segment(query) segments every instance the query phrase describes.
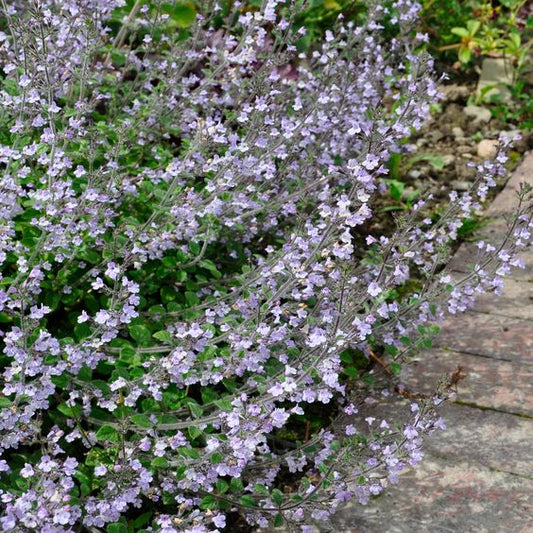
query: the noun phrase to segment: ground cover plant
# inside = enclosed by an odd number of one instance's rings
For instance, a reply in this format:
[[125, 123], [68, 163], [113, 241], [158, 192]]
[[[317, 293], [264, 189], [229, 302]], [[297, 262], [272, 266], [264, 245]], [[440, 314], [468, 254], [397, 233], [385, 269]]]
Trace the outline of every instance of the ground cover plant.
[[401, 470], [422, 460], [422, 436], [444, 426], [436, 410], [447, 394], [448, 380], [437, 384], [435, 397], [415, 399], [404, 420], [374, 420], [372, 402], [402, 394], [398, 367], [414, 349], [429, 342], [443, 313], [464, 311], [480, 292], [498, 290], [506, 273], [519, 262], [514, 252], [530, 241], [531, 215], [524, 188], [502, 245], [481, 244], [473, 271], [458, 278], [445, 270], [449, 244], [504, 170], [505, 152], [479, 166], [472, 191], [451, 195], [449, 205], [432, 218], [425, 211], [432, 198], [411, 202], [391, 235], [374, 235], [368, 228], [373, 216], [370, 205], [388, 171], [387, 160], [406, 148], [403, 140], [420, 127], [438, 94], [430, 57], [420, 49], [427, 38], [416, 31], [419, 4], [410, 0], [368, 2], [357, 23], [340, 18], [313, 43], [302, 43], [307, 3], [270, 0], [251, 6], [233, 2], [124, 2], [120, 0], [1, 1], [0, 40], [2, 125], [0, 131], [1, 307], [1, 528], [5, 531], [133, 531], [192, 532], [232, 530], [239, 516], [250, 526], [286, 523], [304, 533], [352, 497], [364, 504], [397, 479]]
[[506, 87], [505, 92], [490, 90], [495, 88], [487, 86], [471, 97], [472, 103], [488, 102], [494, 116], [498, 117], [502, 123], [513, 123], [522, 130], [531, 130], [533, 105], [531, 97], [531, 47], [533, 43], [533, 14], [531, 3], [524, 0], [502, 0], [498, 1], [480, 0], [437, 2], [433, 0], [424, 0], [421, 18], [421, 28], [429, 33], [428, 49], [432, 53], [438, 55], [443, 64], [459, 79], [463, 77], [477, 79], [484, 60], [488, 58], [496, 58], [505, 66], [506, 78], [501, 80], [501, 84]]

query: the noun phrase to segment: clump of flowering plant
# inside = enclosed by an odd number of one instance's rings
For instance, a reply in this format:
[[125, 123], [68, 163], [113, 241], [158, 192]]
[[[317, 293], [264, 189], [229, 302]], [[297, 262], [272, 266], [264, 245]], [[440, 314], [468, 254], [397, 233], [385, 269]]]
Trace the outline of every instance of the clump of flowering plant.
[[[309, 52], [299, 52], [298, 41], [306, 31], [294, 22], [305, 2], [268, 0], [258, 9], [246, 9], [238, 3], [180, 3], [109, 0], [2, 0], [1, 33], [0, 230], [2, 354], [0, 461], [3, 531], [141, 531], [182, 532], [223, 531], [238, 511], [250, 525], [293, 523], [305, 532], [313, 520], [324, 520], [343, 502], [354, 497], [364, 504], [421, 457], [422, 436], [443, 425], [434, 409], [445, 394], [445, 383], [436, 396], [414, 404], [405, 420], [374, 420], [371, 398], [391, 396], [379, 379], [373, 388], [366, 363], [378, 348], [398, 361], [434, 334], [443, 311], [464, 311], [480, 291], [499, 289], [501, 277], [516, 263], [515, 249], [529, 242], [531, 224], [524, 193], [501, 248], [482, 245], [474, 270], [459, 279], [442, 272], [449, 244], [504, 169], [505, 154], [478, 167], [479, 176], [471, 192], [453, 196], [445, 213], [437, 220], [428, 217], [420, 201], [392, 235], [372, 236], [365, 231], [389, 154], [402, 150], [402, 140], [421, 125], [437, 95], [430, 58], [416, 51], [424, 36], [413, 33], [419, 5], [411, 0], [369, 3], [361, 26], [339, 20]], [[414, 276], [418, 280], [415, 291], [406, 289]]]

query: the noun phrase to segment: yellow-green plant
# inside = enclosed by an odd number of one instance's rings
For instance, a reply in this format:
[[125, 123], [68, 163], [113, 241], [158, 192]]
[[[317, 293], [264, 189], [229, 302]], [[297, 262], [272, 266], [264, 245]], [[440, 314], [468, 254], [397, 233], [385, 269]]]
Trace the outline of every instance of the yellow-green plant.
[[[439, 47], [439, 51], [452, 50], [457, 50], [458, 58], [462, 65], [466, 65], [471, 62], [474, 57], [487, 56], [507, 57], [518, 69], [522, 66], [530, 50], [533, 40], [527, 40], [527, 32], [532, 26], [531, 21], [523, 21], [520, 17], [521, 10], [526, 5], [526, 0], [500, 0], [495, 7], [490, 0], [478, 0], [470, 2], [471, 10], [471, 19], [467, 20], [464, 25], [451, 28], [451, 33], [460, 38], [461, 41]], [[429, 1], [426, 7], [427, 10], [433, 2]]]

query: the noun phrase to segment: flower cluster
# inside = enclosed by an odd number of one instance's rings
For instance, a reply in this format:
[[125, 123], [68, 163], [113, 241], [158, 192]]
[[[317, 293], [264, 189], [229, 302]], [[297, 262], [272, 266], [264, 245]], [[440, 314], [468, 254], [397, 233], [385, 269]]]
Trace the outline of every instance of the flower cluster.
[[504, 170], [505, 152], [478, 167], [478, 176], [470, 192], [452, 196], [445, 212], [433, 218], [425, 200], [418, 202], [391, 235], [372, 235], [368, 229], [390, 155], [404, 149], [402, 141], [421, 125], [438, 95], [430, 58], [418, 49], [425, 37], [414, 31], [419, 5], [414, 0], [370, 1], [357, 23], [342, 18], [310, 49], [301, 45], [306, 29], [297, 25], [300, 2], [264, 1], [261, 9], [246, 8], [241, 2], [188, 4], [111, 0], [2, 0], [0, 24], [0, 164], [0, 313], [1, 333], [0, 493], [3, 531], [43, 530], [48, 532], [148, 530], [166, 532], [222, 531], [239, 511], [252, 526], [294, 522], [306, 533], [312, 520], [325, 520], [335, 508], [353, 497], [365, 505], [407, 466], [420, 462], [422, 437], [444, 424], [435, 411], [446, 391], [413, 405], [403, 420], [375, 420], [374, 404], [393, 398], [369, 363], [374, 350], [384, 350], [391, 360], [402, 360], [433, 334], [444, 312], [463, 312], [481, 291], [498, 291], [503, 276], [517, 263], [516, 250], [530, 243], [531, 219], [524, 190], [504, 243], [498, 248], [482, 242], [474, 269], [460, 277], [443, 271], [449, 245]]

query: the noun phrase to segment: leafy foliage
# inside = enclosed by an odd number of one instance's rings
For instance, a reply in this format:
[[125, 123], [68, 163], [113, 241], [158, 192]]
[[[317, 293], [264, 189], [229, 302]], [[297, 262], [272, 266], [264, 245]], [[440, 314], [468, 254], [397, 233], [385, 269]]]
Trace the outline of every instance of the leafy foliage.
[[423, 218], [423, 200], [413, 202], [394, 235], [374, 237], [364, 227], [373, 217], [369, 204], [392, 153], [402, 153], [402, 140], [421, 125], [436, 94], [431, 59], [419, 50], [416, 1], [371, 2], [351, 21], [338, 20], [307, 44], [304, 21], [322, 10], [337, 12], [336, 3], [266, 2], [243, 7], [236, 2], [46, 1], [2, 3], [1, 63], [0, 198], [0, 321], [2, 330], [1, 451], [2, 529], [56, 531], [221, 531], [237, 510], [249, 525], [293, 523], [308, 531], [311, 520], [326, 520], [336, 507], [352, 497], [365, 504], [407, 465], [420, 462], [422, 436], [443, 425], [435, 410], [446, 394], [446, 382], [440, 383], [436, 396], [414, 404], [404, 418], [373, 424], [368, 396], [387, 397], [399, 379], [400, 365], [414, 349], [429, 343], [444, 312], [465, 311], [480, 291], [497, 289], [516, 259], [515, 250], [528, 242], [531, 221], [523, 192], [505, 242], [498, 249], [482, 244], [474, 271], [458, 279], [443, 271], [447, 245], [474, 213], [506, 161], [504, 153], [478, 167], [479, 177], [470, 193], [454, 196], [438, 220]]

